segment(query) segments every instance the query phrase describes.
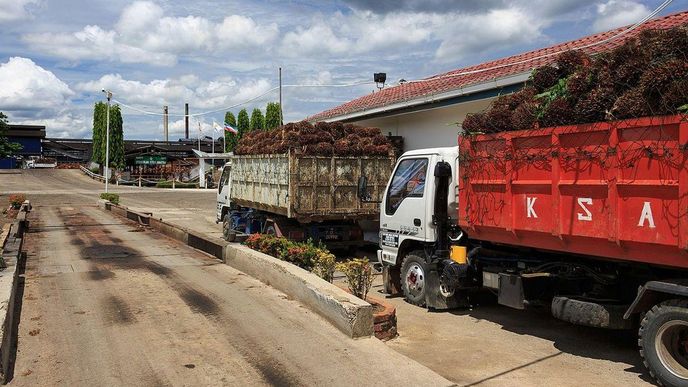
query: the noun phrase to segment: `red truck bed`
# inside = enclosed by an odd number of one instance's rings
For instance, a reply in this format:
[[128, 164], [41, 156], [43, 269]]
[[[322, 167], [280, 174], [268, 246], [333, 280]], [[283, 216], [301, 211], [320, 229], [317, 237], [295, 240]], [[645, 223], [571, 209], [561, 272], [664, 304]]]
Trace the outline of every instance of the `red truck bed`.
[[617, 259], [688, 268], [688, 117], [679, 115], [634, 119], [620, 121], [459, 137], [459, 223], [473, 239]]

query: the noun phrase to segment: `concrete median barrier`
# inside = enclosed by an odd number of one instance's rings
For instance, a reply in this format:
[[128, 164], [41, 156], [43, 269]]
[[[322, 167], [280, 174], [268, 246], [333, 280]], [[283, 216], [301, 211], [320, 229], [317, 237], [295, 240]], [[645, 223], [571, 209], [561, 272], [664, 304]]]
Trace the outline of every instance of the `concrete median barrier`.
[[225, 263], [279, 290], [297, 300], [325, 318], [343, 332], [351, 337], [366, 337], [373, 335], [373, 307], [366, 302], [355, 297], [336, 286], [301, 268], [268, 255], [261, 253], [239, 244], [228, 244], [225, 248]]
[[336, 286], [301, 268], [268, 255], [258, 252], [240, 244], [227, 242], [221, 239], [204, 235], [144, 214], [129, 210], [125, 207], [100, 200], [99, 205], [102, 209], [149, 226], [154, 230], [222, 260], [226, 264], [255, 278], [281, 291], [323, 317], [344, 333], [353, 338], [373, 336], [373, 307], [366, 302], [355, 297]]
[[221, 239], [209, 236], [207, 236], [193, 232], [189, 232], [188, 235], [187, 245], [207, 253], [221, 260], [224, 260], [224, 253], [227, 242]]
[[159, 232], [165, 235], [181, 242], [188, 245], [188, 232], [182, 228], [165, 222], [160, 219], [158, 219], [151, 217], [149, 220], [150, 227]]
[[16, 313], [20, 310], [21, 294], [23, 287], [23, 281], [20, 277], [23, 273], [23, 268], [26, 256], [22, 252], [24, 233], [28, 227], [27, 213], [31, 207], [27, 200], [22, 207], [17, 217], [6, 232], [1, 233], [0, 238], [0, 260], [3, 265], [3, 269], [0, 273], [0, 334], [0, 368], [2, 382], [7, 382], [13, 371], [13, 359], [15, 355], [17, 338], [18, 320]]

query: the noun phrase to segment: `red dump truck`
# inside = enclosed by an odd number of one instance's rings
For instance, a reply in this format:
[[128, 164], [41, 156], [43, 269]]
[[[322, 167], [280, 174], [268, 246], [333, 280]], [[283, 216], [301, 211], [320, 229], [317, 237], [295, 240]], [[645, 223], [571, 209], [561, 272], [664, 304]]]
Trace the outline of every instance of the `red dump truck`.
[[[494, 292], [500, 304], [519, 309], [547, 306], [555, 317], [576, 324], [613, 329], [638, 329], [641, 355], [652, 376], [665, 385], [688, 386], [688, 170], [688, 123], [685, 116], [664, 116], [600, 123], [466, 136], [460, 136], [458, 147], [417, 150], [406, 153], [398, 160], [383, 197], [380, 213], [380, 249], [377, 256], [382, 265], [386, 292], [403, 294], [410, 303], [437, 309], [470, 305], [471, 296], [484, 288]], [[368, 197], [366, 178], [360, 178], [358, 192], [362, 201]]]

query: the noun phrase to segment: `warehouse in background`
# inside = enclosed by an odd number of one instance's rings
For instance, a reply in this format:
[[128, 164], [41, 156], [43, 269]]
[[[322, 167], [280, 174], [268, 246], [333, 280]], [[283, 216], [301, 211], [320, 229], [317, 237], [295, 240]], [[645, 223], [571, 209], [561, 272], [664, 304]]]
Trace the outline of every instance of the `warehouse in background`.
[[42, 153], [42, 141], [46, 136], [46, 130], [45, 126], [35, 125], [12, 125], [10, 124], [6, 133], [7, 138], [9, 142], [18, 143], [23, 147], [14, 157], [0, 159], [0, 169], [10, 169], [20, 167], [23, 161], [33, 157], [40, 157]]
[[666, 29], [688, 23], [688, 12], [682, 12], [649, 21], [639, 27], [625, 33], [628, 27], [624, 27], [556, 45], [452, 71], [421, 80], [407, 82], [401, 79], [398, 85], [388, 87], [306, 118], [308, 122], [327, 121], [340, 121], [363, 126], [380, 128], [383, 134], [402, 137], [404, 151], [441, 146], [455, 143], [460, 126], [467, 114], [485, 110], [497, 96], [521, 89], [530, 76], [532, 69], [554, 62], [557, 53], [586, 46], [583, 51], [591, 55], [611, 50], [646, 29]]

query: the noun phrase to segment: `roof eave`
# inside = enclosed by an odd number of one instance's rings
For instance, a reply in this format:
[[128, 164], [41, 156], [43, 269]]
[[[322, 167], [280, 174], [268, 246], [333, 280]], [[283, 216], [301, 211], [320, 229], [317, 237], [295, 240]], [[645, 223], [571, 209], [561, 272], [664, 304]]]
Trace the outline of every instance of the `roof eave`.
[[356, 120], [386, 112], [390, 112], [410, 107], [417, 107], [426, 104], [430, 104], [449, 99], [493, 89], [498, 89], [503, 87], [525, 82], [530, 76], [531, 70], [500, 78], [494, 79], [490, 81], [474, 84], [467, 87], [463, 87], [439, 94], [432, 94], [411, 100], [383, 106], [376, 108], [363, 110], [343, 115], [335, 116], [323, 119], [309, 120], [310, 122], [323, 121], [327, 122]]

